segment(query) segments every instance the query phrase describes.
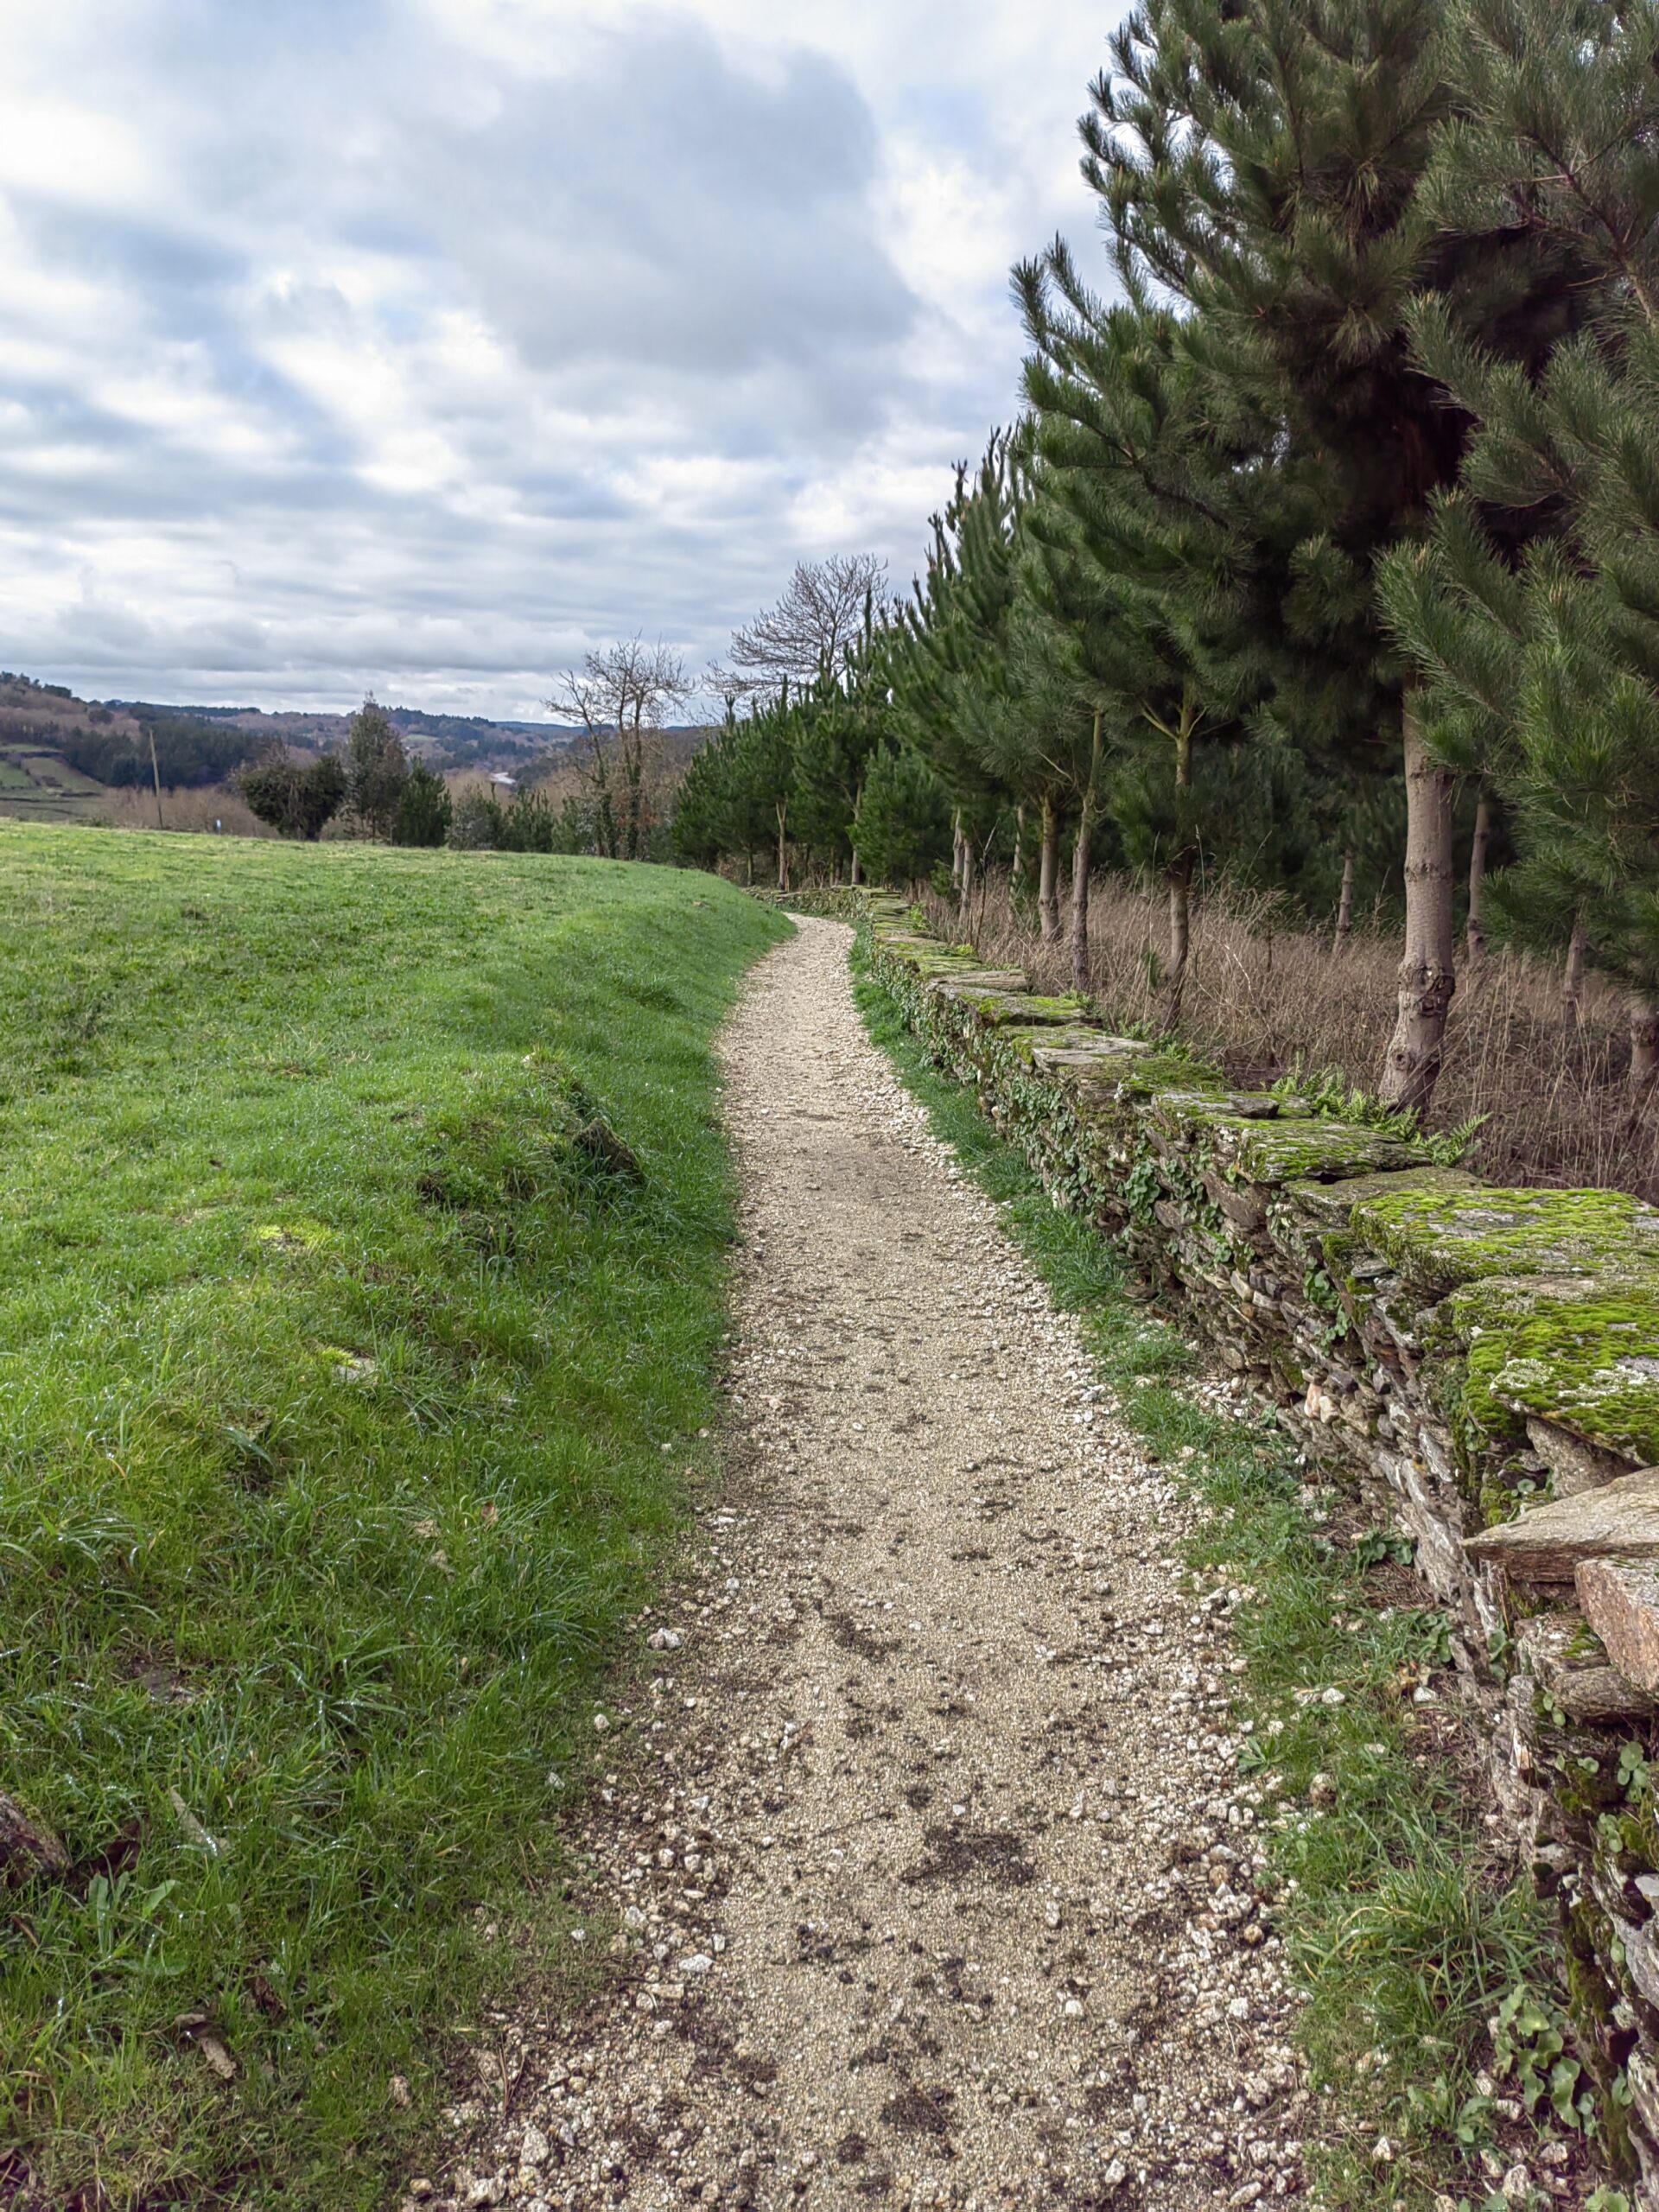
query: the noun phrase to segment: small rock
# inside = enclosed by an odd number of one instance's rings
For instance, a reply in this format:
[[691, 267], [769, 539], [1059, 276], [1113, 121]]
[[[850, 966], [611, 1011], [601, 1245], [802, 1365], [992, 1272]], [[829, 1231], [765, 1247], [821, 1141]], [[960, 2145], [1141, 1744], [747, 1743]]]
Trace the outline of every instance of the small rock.
[[408, 2079], [399, 2074], [394, 2074], [388, 2082], [388, 2095], [393, 2105], [402, 2109], [410, 2108], [413, 2101]]

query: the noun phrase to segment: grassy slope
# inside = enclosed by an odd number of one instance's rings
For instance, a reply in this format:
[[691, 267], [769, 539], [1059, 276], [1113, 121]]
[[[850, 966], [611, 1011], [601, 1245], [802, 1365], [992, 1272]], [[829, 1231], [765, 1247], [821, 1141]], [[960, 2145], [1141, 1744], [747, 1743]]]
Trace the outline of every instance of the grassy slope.
[[[1478, 2085], [1485, 2069], [1499, 2074], [1485, 2024], [1506, 1993], [1525, 1987], [1539, 2003], [1543, 2044], [1523, 2053], [1510, 2097], [1541, 2088], [1554, 2028], [1548, 1920], [1527, 1885], [1491, 1852], [1478, 1806], [1444, 1754], [1445, 1726], [1401, 1694], [1442, 1661], [1442, 1618], [1376, 1588], [1389, 1574], [1387, 1538], [1333, 1545], [1294, 1466], [1294, 1444], [1267, 1414], [1248, 1425], [1208, 1410], [1193, 1393], [1194, 1355], [1130, 1295], [1122, 1262], [1105, 1239], [1053, 1206], [1021, 1157], [1001, 1141], [969, 1092], [931, 1067], [887, 994], [867, 977], [858, 987], [867, 1023], [966, 1166], [1004, 1207], [1007, 1225], [1083, 1327], [1096, 1364], [1132, 1427], [1192, 1485], [1211, 1512], [1191, 1559], [1205, 1588], [1240, 1586], [1248, 1597], [1235, 1616], [1249, 1671], [1240, 1711], [1264, 1754], [1256, 1764], [1283, 1777], [1289, 1809], [1272, 1836], [1279, 1926], [1306, 1995], [1300, 2035], [1319, 2103], [1307, 2126], [1317, 2201], [1332, 2208], [1485, 2206], [1506, 2212], [1494, 2176], [1539, 2147], [1534, 2124], [1508, 2118]], [[1329, 1816], [1307, 1808], [1306, 1792], [1317, 1774], [1336, 1797]], [[1552, 2131], [1547, 2096], [1537, 2127]]]
[[[60, 2206], [95, 2170], [118, 2204], [226, 2178], [232, 2200], [343, 2208], [379, 2201], [376, 2167], [421, 2120], [435, 2057], [426, 2031], [472, 2001], [489, 1970], [474, 1904], [515, 1893], [556, 1854], [550, 1777], [589, 1730], [584, 1688], [677, 1504], [677, 1446], [709, 1416], [729, 1198], [709, 1040], [741, 969], [784, 925], [710, 878], [575, 861], [265, 845], [0, 826], [0, 1574], [4, 1608], [0, 1783], [54, 1823], [79, 1862], [74, 1883], [23, 1893], [0, 1927], [0, 2143], [23, 2143], [44, 2201]], [[572, 1144], [577, 1077], [645, 1165], [637, 1185]], [[406, 2120], [386, 2104], [394, 2071], [415, 2086]], [[230, 2054], [235, 2082], [216, 2077], [201, 2037]]]

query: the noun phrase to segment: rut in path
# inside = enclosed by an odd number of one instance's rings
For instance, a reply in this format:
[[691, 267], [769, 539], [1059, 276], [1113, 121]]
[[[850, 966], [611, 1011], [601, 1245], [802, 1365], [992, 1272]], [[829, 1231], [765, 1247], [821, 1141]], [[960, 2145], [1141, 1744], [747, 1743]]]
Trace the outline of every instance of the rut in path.
[[1289, 2056], [1281, 1955], [1257, 1893], [1256, 1815], [1229, 1735], [1227, 1606], [1197, 1603], [1175, 1556], [1188, 1509], [1095, 1389], [1077, 1338], [861, 1030], [850, 993], [844, 927], [810, 920], [760, 966], [725, 1040], [728, 1109], [744, 1188], [727, 1505], [704, 1517], [688, 1582], [640, 1624], [658, 1670], [620, 1699], [615, 1772], [585, 1820], [595, 1903], [620, 1923], [613, 1981], [574, 2024], [520, 2019], [505, 2035], [513, 2088], [459, 2109], [467, 2161], [427, 2199], [589, 2209], [607, 2205], [1224, 2207], [1298, 2196], [1305, 2098]]

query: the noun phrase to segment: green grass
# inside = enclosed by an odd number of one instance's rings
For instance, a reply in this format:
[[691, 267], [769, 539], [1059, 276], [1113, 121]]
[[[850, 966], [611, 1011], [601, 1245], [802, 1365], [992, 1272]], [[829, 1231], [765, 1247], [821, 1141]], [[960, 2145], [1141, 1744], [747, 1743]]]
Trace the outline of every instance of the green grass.
[[[709, 1045], [743, 968], [786, 925], [710, 877], [571, 860], [261, 843], [0, 826], [0, 1783], [54, 1827], [77, 1861], [72, 1880], [13, 1892], [0, 1925], [0, 2143], [19, 2146], [47, 2203], [99, 2178], [107, 2204], [212, 2201], [344, 2209], [383, 2202], [385, 2169], [431, 2120], [445, 2026], [464, 2026], [502, 1968], [476, 1907], [531, 1913], [557, 1888], [559, 1781], [579, 1770], [601, 1665], [681, 1509], [697, 1428], [711, 1420], [731, 1200]], [[215, 2075], [203, 2038], [229, 2053], [234, 2081]], [[388, 2103], [394, 2073], [411, 2082], [412, 2110]], [[642, 1168], [606, 1144], [601, 1115]]]
[[[1248, 1671], [1237, 1713], [1260, 1751], [1246, 1752], [1243, 1770], [1282, 1777], [1287, 1810], [1269, 1836], [1278, 1896], [1274, 1917], [1306, 1999], [1299, 2031], [1318, 2103], [1306, 2126], [1317, 2195], [1330, 2208], [1431, 2207], [1439, 2193], [1483, 2206], [1496, 2186], [1478, 2154], [1518, 2139], [1475, 2085], [1493, 2058], [1485, 2023], [1509, 1990], [1550, 1986], [1551, 1923], [1529, 1887], [1493, 1859], [1477, 1801], [1446, 1755], [1435, 1719], [1402, 1696], [1402, 1687], [1444, 1659], [1442, 1617], [1375, 1586], [1388, 1569], [1386, 1540], [1333, 1542], [1294, 1463], [1294, 1440], [1266, 1415], [1247, 1424], [1209, 1411], [1192, 1389], [1198, 1363], [1187, 1344], [1136, 1300], [1122, 1260], [1104, 1237], [1054, 1207], [1023, 1159], [999, 1139], [969, 1092], [931, 1067], [892, 1000], [864, 971], [857, 987], [868, 1027], [969, 1172], [1001, 1206], [1006, 1224], [1083, 1330], [1092, 1357], [1130, 1426], [1210, 1509], [1188, 1559], [1205, 1590], [1224, 1584], [1255, 1592], [1234, 1616]], [[1312, 1811], [1306, 1793], [1316, 1774], [1335, 1788], [1334, 1809]], [[1299, 1701], [1298, 1692], [1339, 1690], [1343, 1702]], [[1392, 2156], [1372, 2156], [1385, 2136]]]

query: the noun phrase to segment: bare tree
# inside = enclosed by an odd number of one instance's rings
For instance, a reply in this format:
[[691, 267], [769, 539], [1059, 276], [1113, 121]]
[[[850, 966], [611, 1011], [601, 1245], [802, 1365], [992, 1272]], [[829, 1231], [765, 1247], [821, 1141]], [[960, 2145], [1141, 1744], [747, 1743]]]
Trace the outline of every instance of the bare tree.
[[586, 654], [582, 668], [564, 671], [545, 705], [561, 721], [582, 725], [592, 751], [588, 775], [595, 794], [595, 842], [601, 856], [641, 858], [652, 823], [645, 776], [645, 737], [663, 727], [670, 712], [683, 706], [696, 690], [679, 654], [659, 642], [648, 648], [638, 636]]
[[727, 699], [776, 697], [786, 678], [798, 690], [809, 687], [826, 667], [833, 676], [843, 676], [851, 654], [863, 632], [868, 611], [883, 601], [887, 562], [873, 554], [859, 554], [798, 564], [787, 588], [776, 604], [733, 634], [729, 667], [715, 666], [707, 678], [708, 687]]

